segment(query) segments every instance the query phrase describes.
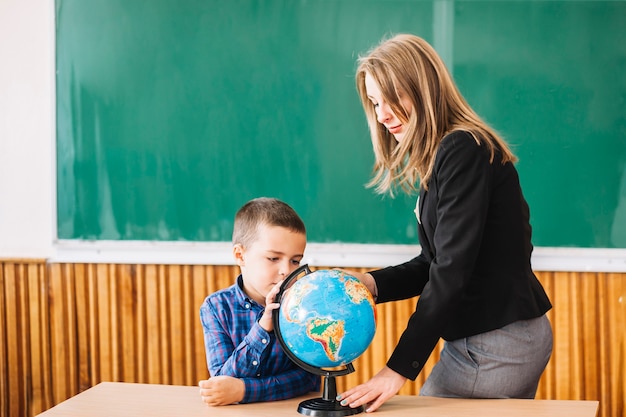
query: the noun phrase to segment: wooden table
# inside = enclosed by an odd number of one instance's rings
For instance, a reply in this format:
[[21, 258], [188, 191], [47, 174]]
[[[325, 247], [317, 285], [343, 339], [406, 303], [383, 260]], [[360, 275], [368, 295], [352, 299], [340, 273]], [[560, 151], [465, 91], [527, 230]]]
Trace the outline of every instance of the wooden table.
[[[298, 405], [305, 397], [283, 401], [214, 407], [208, 406], [201, 401], [198, 387], [164, 385], [103, 382], [69, 399], [38, 415], [42, 417], [76, 417], [80, 416], [99, 417], [162, 417], [182, 416], [186, 417], [283, 416], [303, 416], [297, 412]], [[558, 416], [575, 417], [595, 417], [597, 413], [598, 401], [527, 400], [509, 399], [498, 400], [464, 399], [453, 399], [412, 396], [395, 396], [376, 411], [374, 416], [413, 416], [436, 417], [441, 416], [470, 417], [530, 417]], [[364, 416], [371, 414], [358, 414]]]

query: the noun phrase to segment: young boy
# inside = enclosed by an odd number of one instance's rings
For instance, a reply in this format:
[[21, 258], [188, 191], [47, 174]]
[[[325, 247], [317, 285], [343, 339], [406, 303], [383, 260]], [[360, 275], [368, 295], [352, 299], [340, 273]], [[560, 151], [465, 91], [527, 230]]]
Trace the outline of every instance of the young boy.
[[236, 213], [233, 232], [233, 254], [241, 273], [234, 284], [207, 297], [200, 309], [200, 316], [203, 328], [208, 368], [211, 378], [199, 382], [201, 399], [211, 406], [286, 399], [319, 390], [320, 378], [301, 369], [286, 356], [273, 332], [272, 311], [280, 305], [273, 302], [283, 280], [301, 264], [306, 244], [306, 231], [303, 221], [290, 206], [279, 200], [270, 198], [257, 198], [247, 203]]

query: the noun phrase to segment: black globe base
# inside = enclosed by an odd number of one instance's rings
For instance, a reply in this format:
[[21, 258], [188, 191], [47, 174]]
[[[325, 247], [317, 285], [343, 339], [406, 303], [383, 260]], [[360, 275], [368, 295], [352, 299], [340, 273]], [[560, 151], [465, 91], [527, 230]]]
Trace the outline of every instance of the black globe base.
[[[303, 401], [299, 404], [298, 411], [301, 414], [316, 417], [340, 417], [358, 414], [364, 412], [363, 406], [353, 408], [348, 406], [341, 405], [340, 401], [336, 400], [337, 394], [335, 376], [331, 374], [323, 375], [323, 389], [321, 398], [315, 398]], [[348, 371], [352, 368], [350, 364]]]
[[358, 414], [364, 412], [363, 405], [356, 408], [352, 408], [348, 406], [342, 406], [338, 400], [326, 400], [322, 398], [315, 398], [301, 402], [298, 407], [298, 412], [304, 415], [316, 417], [340, 417]]

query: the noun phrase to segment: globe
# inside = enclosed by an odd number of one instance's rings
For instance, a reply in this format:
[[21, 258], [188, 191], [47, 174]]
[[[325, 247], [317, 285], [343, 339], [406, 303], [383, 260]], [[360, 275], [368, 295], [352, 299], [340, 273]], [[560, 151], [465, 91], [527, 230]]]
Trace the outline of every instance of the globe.
[[319, 270], [303, 276], [284, 292], [279, 310], [279, 324], [282, 337], [287, 347], [297, 358], [316, 368], [329, 368], [345, 365], [355, 360], [368, 348], [375, 334], [376, 326], [375, 306], [373, 298], [367, 287], [356, 278], [341, 271], [333, 270]]
[[317, 417], [342, 417], [364, 412], [364, 406], [353, 408], [341, 405], [336, 399], [337, 395], [335, 377], [345, 375], [355, 371], [352, 362], [368, 348], [374, 336], [376, 327], [375, 301], [366, 286], [353, 276], [339, 270], [320, 270], [312, 272], [306, 264], [294, 271], [285, 279], [275, 301], [281, 304], [273, 313], [274, 330], [278, 340], [288, 357], [302, 368], [323, 377], [323, 390], [322, 397], [305, 400], [298, 405], [298, 412], [305, 415]]

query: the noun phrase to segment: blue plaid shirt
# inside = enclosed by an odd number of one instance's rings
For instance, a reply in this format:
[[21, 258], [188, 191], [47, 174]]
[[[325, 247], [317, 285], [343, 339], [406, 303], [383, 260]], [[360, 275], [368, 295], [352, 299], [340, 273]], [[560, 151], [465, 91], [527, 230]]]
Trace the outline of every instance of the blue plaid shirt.
[[200, 309], [200, 318], [202, 323], [208, 369], [211, 376], [225, 375], [242, 379], [245, 385], [245, 393], [242, 403], [278, 400], [296, 397], [320, 389], [320, 377], [305, 371], [288, 358], [282, 349], [273, 332], [269, 333], [257, 323], [264, 311], [264, 307], [247, 297], [242, 288], [243, 282], [240, 274], [235, 285], [208, 295]]

